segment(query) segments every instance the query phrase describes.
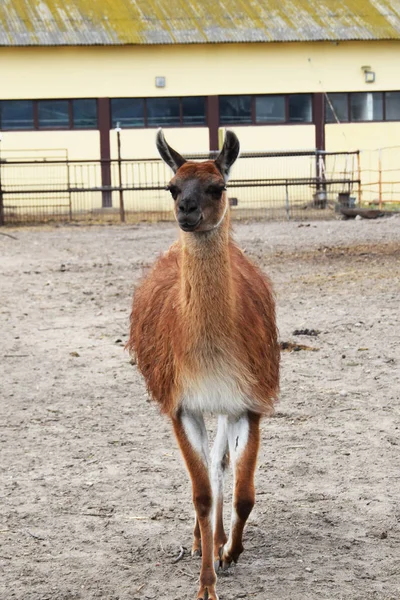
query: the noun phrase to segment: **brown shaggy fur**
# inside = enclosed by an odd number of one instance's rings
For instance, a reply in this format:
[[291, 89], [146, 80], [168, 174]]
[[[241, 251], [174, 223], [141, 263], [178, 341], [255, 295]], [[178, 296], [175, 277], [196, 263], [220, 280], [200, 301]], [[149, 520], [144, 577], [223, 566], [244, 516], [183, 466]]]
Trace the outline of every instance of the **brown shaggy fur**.
[[185, 380], [213, 371], [215, 363], [228, 365], [240, 389], [249, 390], [253, 401], [252, 411], [262, 414], [270, 413], [278, 391], [280, 350], [277, 340], [274, 300], [269, 280], [243, 253], [232, 240], [228, 214], [218, 229], [198, 234], [181, 232], [180, 239], [155, 264], [135, 293], [131, 317], [129, 348], [137, 357], [138, 366], [143, 375], [152, 398], [159, 403], [163, 412], [173, 417], [180, 405]]

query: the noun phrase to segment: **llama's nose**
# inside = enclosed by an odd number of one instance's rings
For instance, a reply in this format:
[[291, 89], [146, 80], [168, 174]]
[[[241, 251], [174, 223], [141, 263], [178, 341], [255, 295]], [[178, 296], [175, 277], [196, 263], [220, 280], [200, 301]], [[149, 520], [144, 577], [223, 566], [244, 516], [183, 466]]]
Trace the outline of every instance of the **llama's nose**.
[[182, 199], [179, 204], [178, 207], [179, 211], [187, 215], [191, 213], [193, 213], [198, 210], [199, 207], [197, 202], [193, 199], [191, 198], [187, 198], [189, 199]]

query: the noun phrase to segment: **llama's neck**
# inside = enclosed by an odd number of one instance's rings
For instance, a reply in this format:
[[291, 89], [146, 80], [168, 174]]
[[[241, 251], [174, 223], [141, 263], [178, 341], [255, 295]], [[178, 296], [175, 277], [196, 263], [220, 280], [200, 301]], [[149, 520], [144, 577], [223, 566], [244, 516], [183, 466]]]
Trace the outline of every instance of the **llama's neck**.
[[188, 325], [194, 326], [207, 333], [207, 337], [214, 336], [230, 327], [234, 306], [234, 300], [232, 290], [232, 274], [229, 244], [230, 240], [230, 234], [229, 215], [226, 215], [222, 223], [215, 229], [209, 232], [181, 235], [182, 253], [181, 283], [182, 307], [189, 321]]

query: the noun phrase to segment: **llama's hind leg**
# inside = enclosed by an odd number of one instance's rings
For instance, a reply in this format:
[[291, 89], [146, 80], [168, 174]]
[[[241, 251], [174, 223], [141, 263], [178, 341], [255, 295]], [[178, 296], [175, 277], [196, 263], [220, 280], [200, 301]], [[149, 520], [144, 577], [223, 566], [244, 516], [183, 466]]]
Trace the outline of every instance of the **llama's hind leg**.
[[200, 557], [201, 555], [201, 537], [200, 530], [199, 521], [196, 513], [195, 518], [195, 524], [193, 534], [192, 555], [194, 557]]
[[221, 549], [227, 541], [223, 523], [223, 492], [225, 472], [229, 462], [228, 437], [228, 418], [224, 415], [220, 415], [218, 419], [218, 427], [211, 455], [211, 481], [213, 497], [213, 511], [212, 516], [213, 522], [214, 544], [214, 559], [219, 562], [219, 555]]
[[198, 414], [187, 411], [181, 411], [173, 420], [174, 430], [192, 482], [193, 502], [195, 507], [201, 540], [202, 560], [200, 576], [200, 586], [197, 598], [201, 600], [219, 600], [215, 589], [216, 579], [213, 556], [213, 536], [211, 516], [212, 506], [212, 491], [208, 468], [209, 464], [208, 449], [208, 439], [203, 417]]
[[232, 561], [236, 562], [243, 551], [242, 537], [245, 524], [253, 508], [255, 499], [254, 476], [259, 445], [259, 428], [260, 416], [250, 412], [237, 419], [229, 418], [228, 425], [228, 436], [230, 456], [234, 474], [234, 485], [231, 528], [228, 540], [221, 553], [220, 560], [220, 566], [224, 568], [230, 565]]

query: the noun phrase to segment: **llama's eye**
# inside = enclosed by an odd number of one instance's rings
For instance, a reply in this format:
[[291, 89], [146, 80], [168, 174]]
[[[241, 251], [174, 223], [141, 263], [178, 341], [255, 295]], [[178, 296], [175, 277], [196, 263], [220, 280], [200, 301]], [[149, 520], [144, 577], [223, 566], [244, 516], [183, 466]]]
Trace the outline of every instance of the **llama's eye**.
[[175, 201], [180, 192], [179, 188], [173, 185], [168, 185], [166, 188], [166, 190], [170, 191], [171, 195]]
[[212, 185], [207, 188], [206, 192], [214, 196], [221, 196], [222, 192], [226, 190], [226, 187], [222, 185]]

